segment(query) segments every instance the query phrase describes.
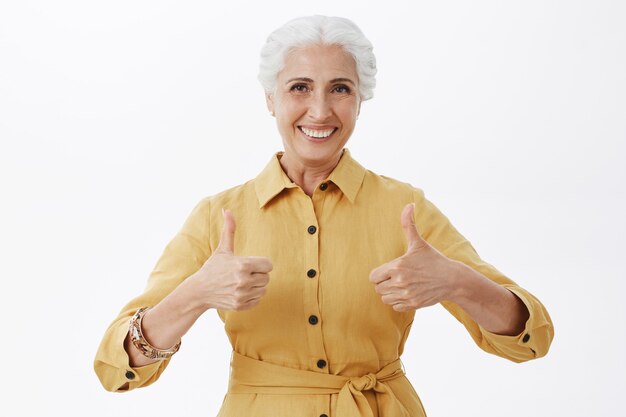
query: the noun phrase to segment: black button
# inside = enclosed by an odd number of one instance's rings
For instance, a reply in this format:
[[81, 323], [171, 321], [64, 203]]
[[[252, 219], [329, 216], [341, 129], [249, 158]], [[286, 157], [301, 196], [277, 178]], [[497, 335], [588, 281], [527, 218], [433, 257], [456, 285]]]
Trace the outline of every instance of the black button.
[[314, 325], [318, 323], [318, 317], [314, 315], [310, 315], [308, 320], [310, 324]]
[[309, 226], [307, 230], [309, 234], [314, 234], [317, 230], [316, 226], [312, 225], [310, 226]]
[[326, 414], [321, 414], [320, 417], [328, 417], [328, 415]]
[[135, 374], [131, 371], [127, 371], [125, 374], [126, 378], [130, 380], [133, 380], [135, 378]]
[[530, 340], [530, 336], [529, 334], [525, 334], [522, 339], [523, 344], [524, 343], [526, 343]]
[[328, 187], [328, 183], [325, 182], [320, 184], [320, 190], [325, 191]]
[[312, 278], [316, 276], [316, 270], [314, 269], [309, 269], [307, 272], [307, 276], [310, 278]]
[[325, 367], [326, 367], [327, 364], [325, 360], [321, 359], [317, 361], [317, 367], [321, 369]]

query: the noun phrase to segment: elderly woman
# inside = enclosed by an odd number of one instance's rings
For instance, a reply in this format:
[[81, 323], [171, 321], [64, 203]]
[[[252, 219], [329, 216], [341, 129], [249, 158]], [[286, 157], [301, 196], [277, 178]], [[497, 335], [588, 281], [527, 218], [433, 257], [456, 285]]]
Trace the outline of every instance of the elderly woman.
[[313, 16], [292, 20], [271, 34], [261, 53], [260, 79], [284, 145], [255, 179], [200, 201], [157, 262], [144, 293], [128, 303], [106, 331], [95, 360], [95, 370], [106, 390], [125, 391], [155, 383], [180, 345], [181, 338], [205, 311], [217, 309], [233, 348], [229, 386], [219, 415], [225, 417], [258, 416], [291, 417], [424, 416], [422, 404], [402, 369], [400, 357], [417, 309], [440, 303], [463, 324], [480, 348], [518, 363], [546, 355], [554, 333], [550, 317], [539, 300], [480, 258], [472, 246], [418, 188], [366, 170], [344, 148], [354, 129], [362, 102], [372, 97], [376, 67], [371, 44], [353, 23], [344, 18]]

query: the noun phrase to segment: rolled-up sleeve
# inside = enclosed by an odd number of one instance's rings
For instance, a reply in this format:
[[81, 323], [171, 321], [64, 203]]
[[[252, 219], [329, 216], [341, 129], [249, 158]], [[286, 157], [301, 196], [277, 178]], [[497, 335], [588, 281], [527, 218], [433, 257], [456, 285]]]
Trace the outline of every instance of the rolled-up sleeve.
[[416, 202], [415, 221], [423, 236], [430, 244], [449, 258], [463, 263], [515, 294], [524, 304], [527, 308], [529, 313], [524, 329], [520, 334], [512, 336], [500, 335], [487, 331], [479, 325], [461, 308], [453, 302], [445, 301], [441, 303], [453, 316], [463, 324], [477, 345], [485, 351], [497, 355], [515, 362], [521, 362], [541, 357], [547, 354], [554, 335], [553, 324], [546, 308], [536, 297], [503, 274], [493, 266], [482, 260], [470, 242], [458, 232], [445, 215], [438, 210], [436, 206], [426, 199], [422, 191], [416, 188], [414, 197]]
[[185, 279], [194, 273], [201, 267], [211, 254], [209, 239], [210, 200], [206, 197], [196, 205], [180, 230], [168, 244], [156, 264], [148, 279], [147, 286], [143, 293], [126, 304], [107, 329], [98, 348], [94, 362], [94, 370], [104, 388], [109, 391], [122, 392], [149, 385], [156, 381], [172, 359], [161, 360], [143, 367], [130, 367], [129, 357], [124, 347], [124, 342], [129, 329], [129, 320], [138, 308], [156, 305], [179, 285]]
[[516, 295], [526, 306], [530, 314], [525, 324], [524, 330], [520, 334], [513, 336], [500, 335], [490, 332], [479, 326], [480, 334], [482, 337], [481, 342], [487, 345], [483, 349], [516, 362], [521, 362], [532, 359], [541, 357], [546, 355], [554, 335], [553, 330], [552, 323], [547, 311], [537, 298], [519, 286], [512, 284], [503, 284], [503, 286]]
[[128, 332], [129, 324], [129, 318], [125, 317], [111, 324], [104, 336], [94, 362], [94, 369], [101, 383], [106, 390], [121, 392], [148, 385], [157, 380], [160, 375], [169, 363], [169, 359], [155, 362], [146, 366], [138, 367], [131, 367], [129, 364], [129, 358], [124, 348], [124, 341]]

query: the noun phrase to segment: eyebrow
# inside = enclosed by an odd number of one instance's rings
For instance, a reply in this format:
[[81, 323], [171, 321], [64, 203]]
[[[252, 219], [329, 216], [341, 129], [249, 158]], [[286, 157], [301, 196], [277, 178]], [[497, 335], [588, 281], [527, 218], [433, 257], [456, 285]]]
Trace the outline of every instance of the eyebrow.
[[[299, 81], [303, 82], [314, 83], [314, 80], [310, 78], [304, 77], [296, 77], [298, 78], [293, 78], [287, 81], [285, 84], [288, 84], [294, 81]], [[331, 80], [330, 79], [330, 83], [345, 82], [350, 83], [355, 86], [355, 84], [351, 79], [347, 78], [336, 78]]]

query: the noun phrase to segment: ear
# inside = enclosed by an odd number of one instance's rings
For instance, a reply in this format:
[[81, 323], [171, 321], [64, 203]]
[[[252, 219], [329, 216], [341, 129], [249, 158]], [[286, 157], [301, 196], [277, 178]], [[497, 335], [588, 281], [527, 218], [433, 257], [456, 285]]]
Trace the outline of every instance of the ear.
[[268, 93], [265, 94], [266, 104], [269, 112], [270, 112], [273, 117], [275, 113], [274, 110], [274, 99], [272, 94]]

